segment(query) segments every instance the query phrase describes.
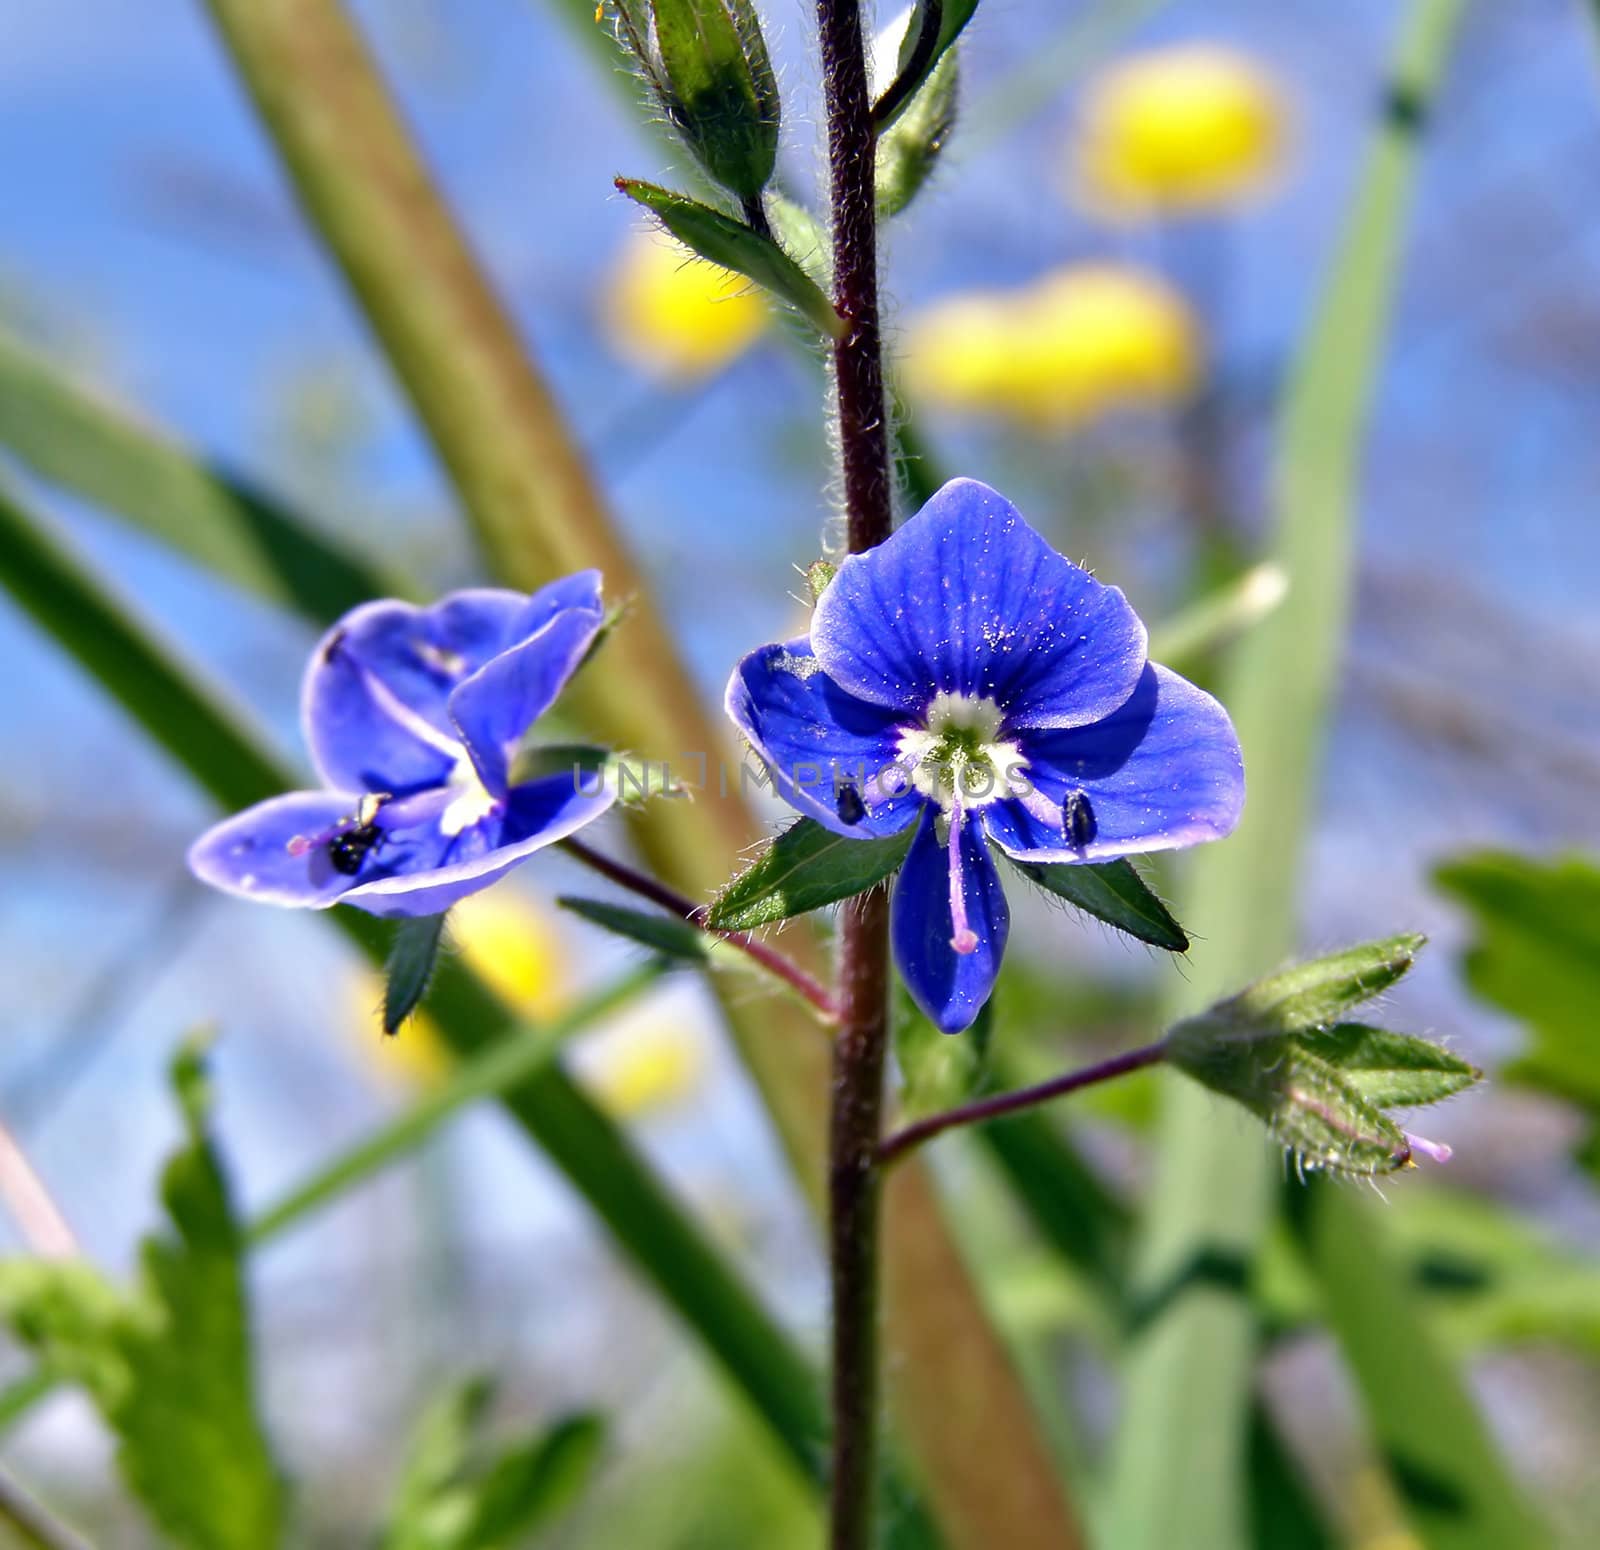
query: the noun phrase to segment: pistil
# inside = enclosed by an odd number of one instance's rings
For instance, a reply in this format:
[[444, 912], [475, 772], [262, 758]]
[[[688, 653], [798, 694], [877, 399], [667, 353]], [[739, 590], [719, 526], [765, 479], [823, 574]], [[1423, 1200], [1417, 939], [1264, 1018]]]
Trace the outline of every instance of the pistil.
[[963, 817], [960, 776], [954, 782], [949, 811], [948, 853], [949, 867], [949, 893], [953, 932], [950, 945], [958, 955], [969, 955], [977, 950], [979, 940], [977, 934], [971, 930], [966, 909], [964, 872], [961, 845]]

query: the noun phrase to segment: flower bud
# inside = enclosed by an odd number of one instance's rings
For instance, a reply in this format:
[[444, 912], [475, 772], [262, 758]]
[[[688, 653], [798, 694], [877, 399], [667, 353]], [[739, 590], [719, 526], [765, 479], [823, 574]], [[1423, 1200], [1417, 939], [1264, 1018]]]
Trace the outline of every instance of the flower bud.
[[780, 120], [780, 98], [765, 43], [751, 0], [620, 0], [617, 7], [619, 36], [634, 54], [662, 110], [711, 178], [742, 200], [756, 199], [771, 179], [775, 166]]
[[1260, 981], [1170, 1030], [1165, 1045], [1168, 1063], [1255, 1113], [1294, 1155], [1299, 1168], [1363, 1175], [1383, 1174], [1412, 1164], [1415, 1153], [1443, 1162], [1450, 1149], [1404, 1131], [1385, 1110], [1393, 1106], [1432, 1103], [1460, 1091], [1482, 1078], [1480, 1071], [1442, 1047], [1408, 1035], [1337, 1019], [1394, 982], [1410, 967], [1421, 937], [1392, 938], [1307, 963]]

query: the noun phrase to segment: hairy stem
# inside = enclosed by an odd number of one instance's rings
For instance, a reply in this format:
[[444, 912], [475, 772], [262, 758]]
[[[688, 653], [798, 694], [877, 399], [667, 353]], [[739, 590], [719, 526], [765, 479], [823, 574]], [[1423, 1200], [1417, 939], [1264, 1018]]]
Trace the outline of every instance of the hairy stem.
[[[876, 890], [847, 905], [841, 919], [839, 975], [841, 1026], [835, 1042], [829, 1148], [829, 1197], [833, 1308], [833, 1459], [830, 1543], [833, 1550], [867, 1550], [873, 1539], [878, 1393], [878, 1253], [881, 1177], [877, 1163], [887, 1028], [888, 966], [888, 897]], [[891, 483], [878, 303], [874, 181], [875, 139], [858, 0], [817, 0], [825, 95], [834, 259], [834, 306], [850, 327], [832, 348], [841, 471], [851, 553], [869, 550], [889, 537], [892, 523]]]
[[561, 849], [601, 875], [737, 949], [808, 1002], [827, 1023], [838, 1022], [839, 1006], [832, 994], [809, 973], [785, 954], [746, 931], [718, 931], [707, 924], [707, 908], [645, 873], [600, 852], [572, 836], [558, 843]]
[[1159, 1063], [1165, 1058], [1165, 1044], [1157, 1042], [1035, 1085], [993, 1095], [916, 1121], [884, 1140], [878, 1150], [879, 1165], [887, 1165], [947, 1130], [1005, 1116]]

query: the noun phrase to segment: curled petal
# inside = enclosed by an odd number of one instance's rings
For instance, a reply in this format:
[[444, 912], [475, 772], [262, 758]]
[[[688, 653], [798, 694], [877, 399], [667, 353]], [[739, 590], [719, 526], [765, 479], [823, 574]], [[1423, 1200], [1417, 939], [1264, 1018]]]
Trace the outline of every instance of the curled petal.
[[264, 801], [215, 825], [191, 845], [186, 859], [191, 872], [203, 882], [240, 897], [281, 906], [321, 908], [334, 904], [356, 881], [332, 867], [325, 845], [290, 848], [294, 840], [324, 834], [355, 813], [361, 798], [357, 795], [319, 791], [294, 792]]
[[498, 589], [472, 589], [456, 593], [427, 609], [390, 599], [353, 609], [326, 634], [313, 654], [302, 688], [302, 714], [306, 739], [319, 774], [331, 786], [343, 789], [402, 792], [445, 780], [461, 754], [459, 734], [449, 715], [450, 694], [489, 662], [547, 626], [555, 616], [571, 608], [601, 616], [598, 572], [569, 576], [531, 596]]
[[[799, 640], [783, 645], [767, 645], [741, 659], [731, 678], [726, 695], [727, 713], [749, 740], [779, 794], [792, 805], [836, 833], [857, 837], [883, 837], [906, 828], [922, 801], [897, 763], [898, 716], [847, 693], [820, 668], [807, 641]], [[855, 800], [844, 794], [846, 786], [855, 793]]]
[[615, 801], [615, 790], [608, 783], [593, 791], [576, 789], [574, 778], [564, 773], [511, 789], [503, 812], [446, 839], [431, 829], [441, 844], [436, 865], [414, 870], [408, 867], [360, 884], [344, 894], [341, 900], [379, 916], [415, 916], [441, 913], [462, 898], [486, 888], [514, 866], [602, 815]]
[[449, 713], [487, 790], [496, 796], [506, 793], [510, 757], [528, 728], [549, 709], [583, 659], [600, 628], [604, 616], [588, 609], [569, 609], [556, 613], [532, 636], [493, 658], [450, 693]]
[[[1042, 862], [1098, 861], [1131, 854], [1176, 848], [1223, 837], [1237, 825], [1246, 787], [1240, 745], [1226, 712], [1215, 699], [1165, 667], [1147, 666], [1133, 695], [1116, 712], [1093, 725], [1068, 731], [1031, 733], [1020, 739], [1034, 790], [1028, 798], [995, 803], [982, 811], [987, 834], [1012, 856]], [[1075, 792], [1080, 836], [1093, 834], [1080, 849], [1063, 829], [1063, 804]]]
[[916, 1004], [943, 1033], [958, 1033], [970, 1026], [991, 994], [1009, 933], [1009, 912], [1001, 882], [982, 835], [971, 817], [962, 826], [959, 850], [961, 878], [969, 929], [977, 943], [970, 952], [957, 952], [951, 941], [955, 930], [951, 906], [950, 857], [938, 837], [935, 808], [924, 805], [921, 822], [899, 877], [892, 904], [891, 932], [896, 962]]
[[920, 715], [938, 691], [989, 697], [999, 705], [1008, 728], [1080, 726], [1104, 718], [1132, 694], [1145, 662], [1147, 633], [1120, 590], [1104, 585], [1057, 553], [997, 491], [964, 478], [947, 484], [882, 546], [846, 559], [817, 604], [810, 633], [816, 656], [829, 676], [850, 693], [877, 705]]

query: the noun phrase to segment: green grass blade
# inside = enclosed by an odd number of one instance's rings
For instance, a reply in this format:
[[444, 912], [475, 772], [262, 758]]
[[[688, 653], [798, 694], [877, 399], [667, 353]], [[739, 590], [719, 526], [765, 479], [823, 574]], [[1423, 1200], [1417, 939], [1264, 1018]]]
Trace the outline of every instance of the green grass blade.
[[[1418, 137], [1443, 72], [1465, 0], [1415, 0], [1407, 9], [1390, 100], [1408, 108], [1386, 113], [1360, 181], [1343, 245], [1289, 389], [1279, 447], [1279, 520], [1270, 558], [1289, 577], [1289, 601], [1241, 641], [1221, 693], [1241, 734], [1252, 792], [1234, 838], [1195, 857], [1179, 913], [1206, 936], [1192, 951], [1190, 979], [1173, 1014], [1191, 1012], [1271, 968], [1295, 947], [1300, 860], [1338, 667], [1350, 591], [1356, 489], [1365, 425], [1380, 362], [1415, 172]], [[1138, 1257], [1137, 1284], [1149, 1317], [1129, 1356], [1124, 1414], [1114, 1453], [1108, 1540], [1122, 1550], [1153, 1550], [1182, 1542], [1235, 1550], [1249, 1543], [1246, 1441], [1257, 1334], [1247, 1290], [1257, 1247], [1271, 1215], [1275, 1166], [1261, 1133], [1238, 1126], [1208, 1095], [1167, 1080], [1158, 1169]]]
[[289, 510], [240, 481], [201, 464], [184, 451], [76, 385], [49, 362], [0, 334], [0, 446], [41, 480], [66, 490], [140, 529], [238, 585], [322, 623], [374, 596], [403, 595], [406, 589], [394, 576], [352, 555]]
[[1442, 1353], [1410, 1280], [1390, 1249], [1383, 1225], [1354, 1193], [1330, 1181], [1316, 1180], [1298, 1197], [1294, 1213], [1302, 1247], [1322, 1292], [1323, 1310], [1359, 1388], [1373, 1438], [1415, 1532], [1430, 1550], [1542, 1550], [1552, 1539], [1511, 1478], [1459, 1372]]
[[[554, 1065], [548, 1065], [505, 1094], [504, 1103], [530, 1136], [563, 1171], [651, 1282], [718, 1360], [803, 1470], [819, 1478], [819, 1445], [825, 1426], [819, 1387], [809, 1365], [611, 1121]], [[151, 639], [146, 627], [11, 497], [0, 491], [0, 585], [127, 710], [223, 808], [243, 807], [297, 783], [244, 722], [174, 654]], [[455, 959], [440, 966], [430, 1005], [431, 1016], [457, 1055], [467, 1058], [499, 1039], [513, 1022], [508, 1011]], [[381, 966], [390, 934], [378, 920], [343, 908], [327, 916]]]
[[634, 999], [659, 980], [665, 966], [656, 960], [584, 999], [548, 1026], [512, 1030], [456, 1068], [447, 1081], [321, 1167], [252, 1224], [247, 1233], [252, 1243], [263, 1243], [344, 1194], [351, 1187], [415, 1150], [463, 1107], [485, 1098], [501, 1097], [547, 1067], [570, 1040]]

